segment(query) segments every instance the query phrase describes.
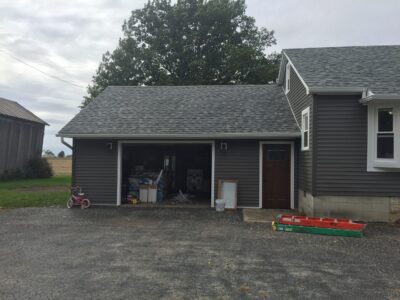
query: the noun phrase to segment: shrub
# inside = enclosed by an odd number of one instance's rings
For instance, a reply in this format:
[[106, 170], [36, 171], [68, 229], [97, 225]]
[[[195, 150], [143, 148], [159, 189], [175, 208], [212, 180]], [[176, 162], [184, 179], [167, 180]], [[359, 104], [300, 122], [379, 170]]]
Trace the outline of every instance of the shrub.
[[24, 172], [25, 178], [48, 178], [52, 176], [53, 175], [53, 171], [51, 167], [46, 158], [34, 158], [30, 160], [29, 160], [25, 168]]
[[23, 179], [25, 176], [24, 172], [19, 169], [14, 169], [16, 170], [6, 170], [1, 174], [0, 175], [0, 180], [4, 181], [16, 179]]

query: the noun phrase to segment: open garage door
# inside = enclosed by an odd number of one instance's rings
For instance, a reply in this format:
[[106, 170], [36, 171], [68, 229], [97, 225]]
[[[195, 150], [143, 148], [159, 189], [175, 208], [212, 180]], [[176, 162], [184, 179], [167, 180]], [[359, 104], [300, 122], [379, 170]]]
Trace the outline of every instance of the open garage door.
[[213, 166], [213, 146], [212, 142], [190, 143], [146, 143], [127, 142], [119, 144], [119, 170], [120, 174], [119, 183], [119, 204], [126, 204], [138, 201], [142, 203], [173, 204], [186, 204], [204, 206], [210, 206], [213, 202]]

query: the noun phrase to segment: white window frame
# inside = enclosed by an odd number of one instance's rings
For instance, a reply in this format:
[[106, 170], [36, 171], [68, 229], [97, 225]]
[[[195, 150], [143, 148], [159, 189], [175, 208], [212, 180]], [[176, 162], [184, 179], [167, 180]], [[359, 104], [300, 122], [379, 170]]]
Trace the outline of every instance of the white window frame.
[[[372, 103], [368, 105], [368, 138], [367, 161], [367, 171], [370, 172], [400, 172], [400, 103], [378, 103]], [[377, 158], [377, 144], [378, 122], [378, 110], [385, 108], [393, 108], [393, 122], [394, 144], [394, 155], [393, 159], [389, 158]]]
[[288, 61], [286, 65], [285, 82], [285, 94], [288, 94], [290, 90], [290, 64]]
[[[308, 151], [310, 148], [310, 107], [306, 107], [301, 113], [301, 150], [304, 151]], [[304, 145], [304, 135], [307, 131], [307, 133], [308, 138], [307, 139], [307, 146]], [[306, 115], [307, 117], [307, 129], [305, 128], [305, 124], [304, 120]]]

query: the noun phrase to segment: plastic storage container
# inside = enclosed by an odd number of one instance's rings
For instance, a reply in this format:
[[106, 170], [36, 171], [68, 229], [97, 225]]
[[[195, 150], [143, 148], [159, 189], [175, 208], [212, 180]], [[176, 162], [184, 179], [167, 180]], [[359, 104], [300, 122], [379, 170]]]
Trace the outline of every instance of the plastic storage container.
[[221, 212], [223, 212], [225, 209], [225, 200], [223, 199], [218, 199], [215, 201], [216, 205], [216, 211]]
[[153, 184], [151, 185], [149, 185], [148, 194], [148, 202], [152, 203], [156, 203], [157, 201], [157, 185]]
[[140, 201], [145, 203], [148, 202], [148, 198], [149, 190], [148, 185], [140, 185], [139, 190], [140, 188], [139, 193], [139, 199]]

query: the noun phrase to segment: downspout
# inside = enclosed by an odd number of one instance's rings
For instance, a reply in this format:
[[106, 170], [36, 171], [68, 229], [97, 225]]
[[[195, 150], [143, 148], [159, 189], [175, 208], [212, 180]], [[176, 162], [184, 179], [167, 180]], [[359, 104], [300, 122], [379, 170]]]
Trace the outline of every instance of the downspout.
[[73, 150], [73, 146], [68, 143], [64, 140], [64, 137], [61, 137], [61, 143], [66, 146], [72, 150]]

